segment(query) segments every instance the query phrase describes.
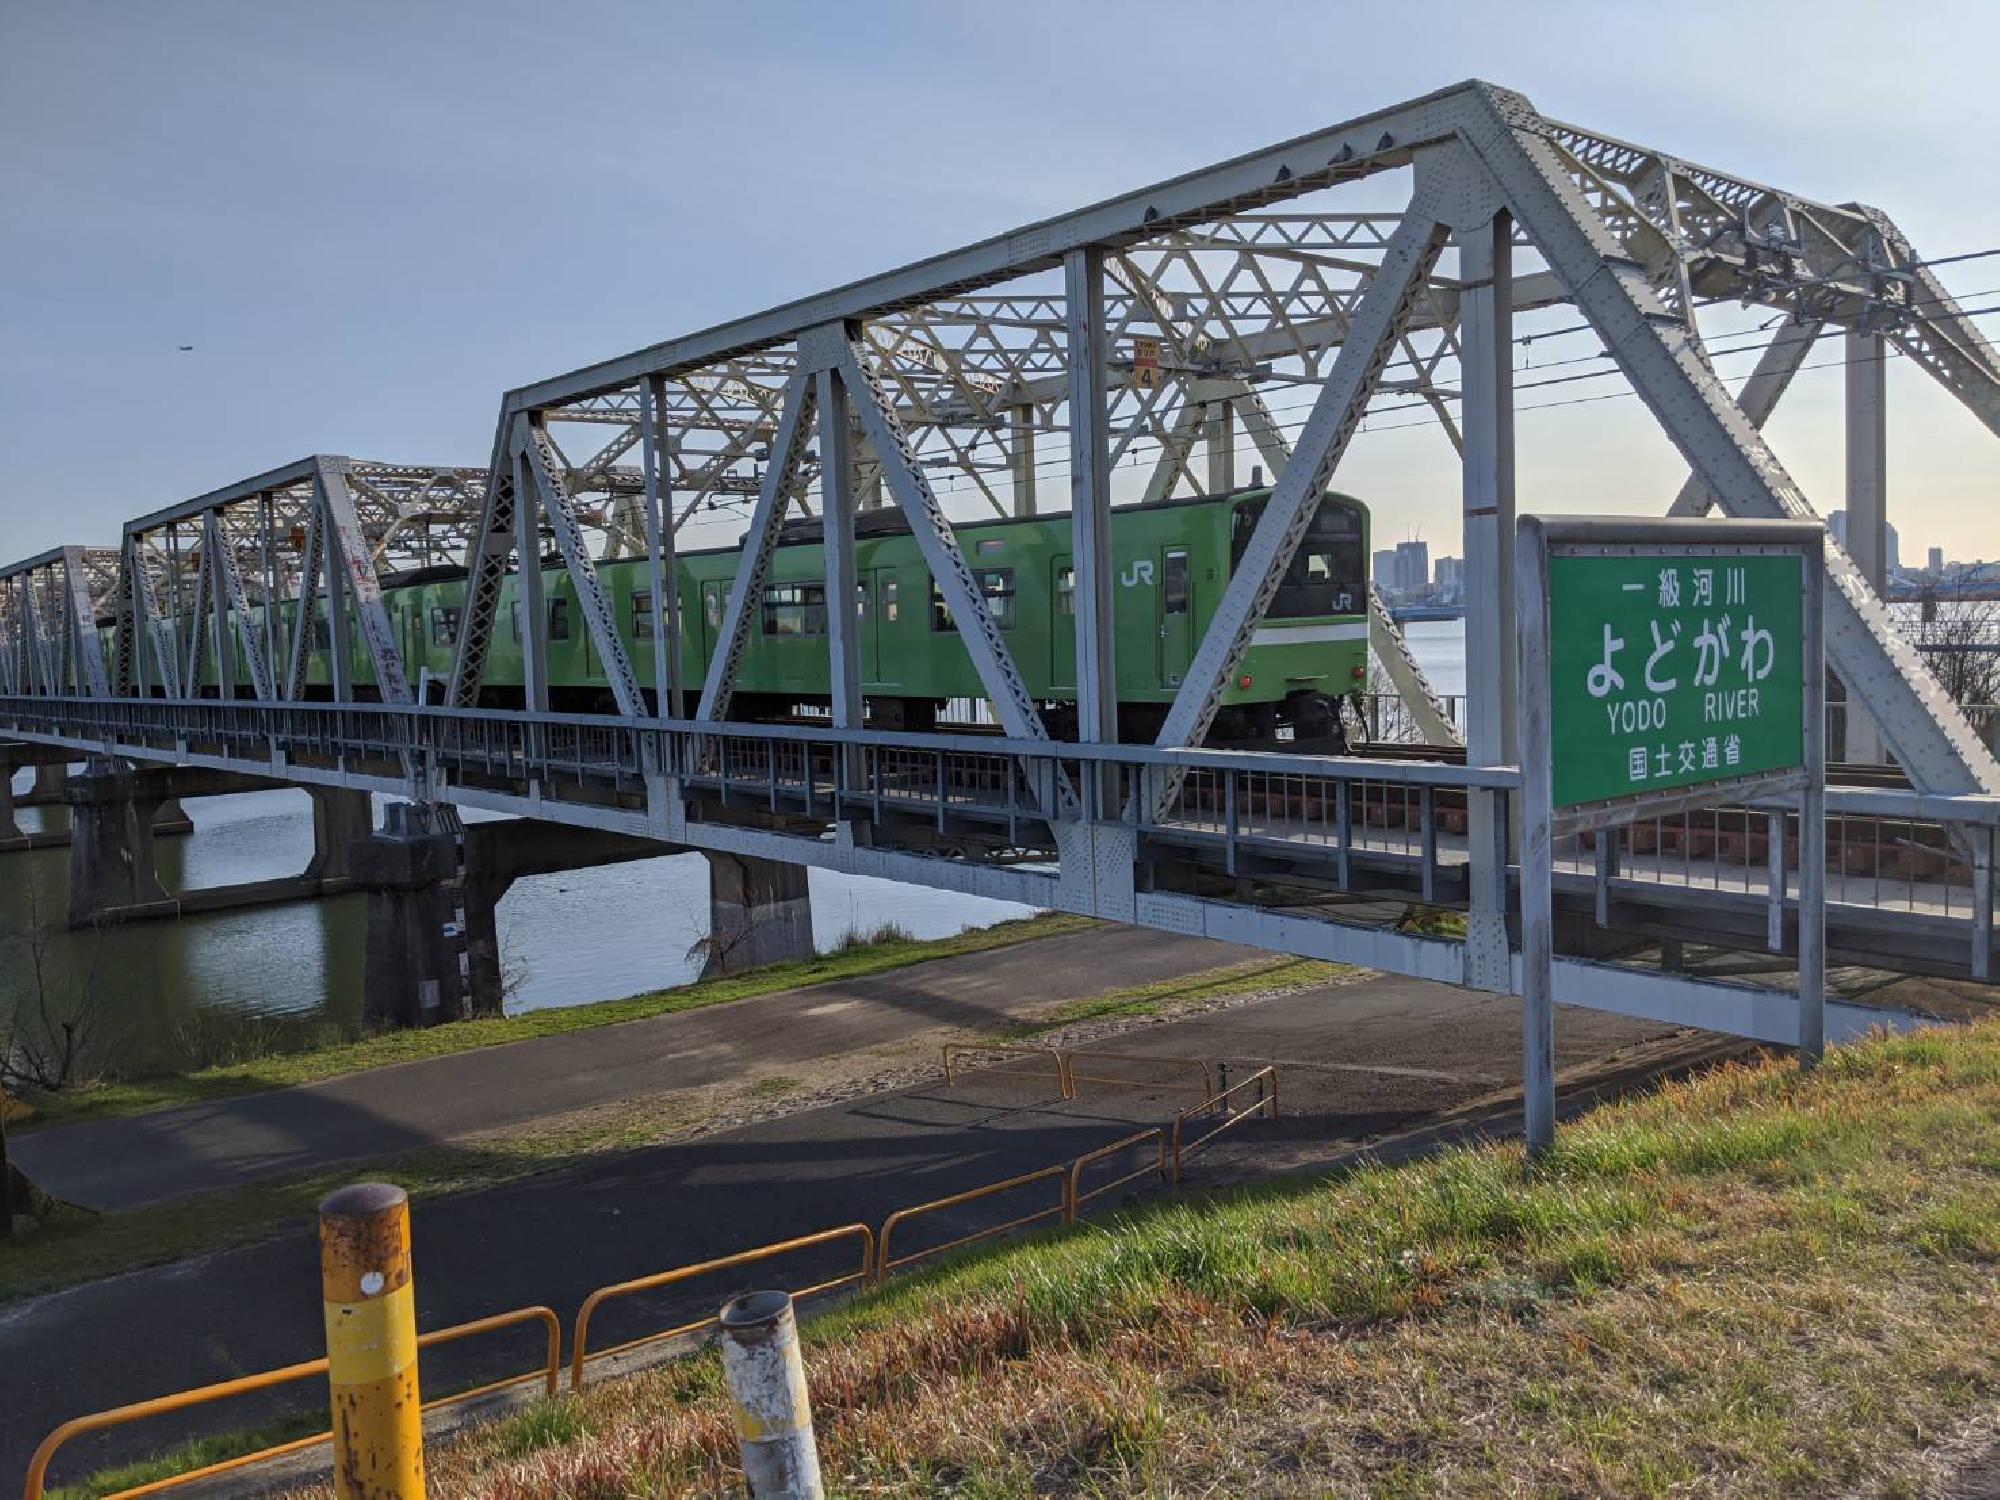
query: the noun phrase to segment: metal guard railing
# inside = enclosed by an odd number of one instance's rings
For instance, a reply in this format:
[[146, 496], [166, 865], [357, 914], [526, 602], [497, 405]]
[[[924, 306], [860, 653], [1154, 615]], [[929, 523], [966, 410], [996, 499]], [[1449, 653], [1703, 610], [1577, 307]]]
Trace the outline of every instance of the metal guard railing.
[[[321, 1358], [72, 1419], [53, 1430], [35, 1450], [27, 1475], [25, 1500], [42, 1500], [51, 1463], [59, 1450], [76, 1438], [326, 1374], [329, 1360]], [[418, 1351], [527, 1323], [540, 1323], [547, 1331], [546, 1361], [534, 1370], [424, 1402], [425, 1412], [458, 1405], [537, 1379], [544, 1380], [547, 1394], [553, 1397], [559, 1389], [562, 1331], [559, 1315], [545, 1306], [523, 1308], [420, 1335]], [[328, 1431], [237, 1456], [117, 1493], [106, 1500], [133, 1500], [327, 1443], [333, 1435]]]

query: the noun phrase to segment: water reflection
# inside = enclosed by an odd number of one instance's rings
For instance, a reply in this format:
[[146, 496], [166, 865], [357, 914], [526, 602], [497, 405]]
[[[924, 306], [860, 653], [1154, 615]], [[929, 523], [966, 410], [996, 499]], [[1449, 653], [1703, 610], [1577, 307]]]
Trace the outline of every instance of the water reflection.
[[[361, 1013], [366, 901], [356, 896], [77, 933], [67, 931], [68, 853], [58, 849], [0, 855], [0, 1018], [46, 995], [53, 1017], [80, 1013], [97, 1031], [100, 1062], [130, 1073], [214, 1061], [355, 1035]], [[512, 1012], [613, 998], [686, 982], [699, 970], [688, 949], [707, 931], [707, 866], [698, 854], [524, 878], [503, 899], [497, 916]], [[186, 804], [196, 832], [155, 841], [159, 874], [170, 891], [225, 885], [298, 873], [312, 854], [309, 798], [302, 790], [203, 798]], [[890, 921], [921, 937], [937, 937], [1027, 913], [1028, 908], [946, 892], [812, 871], [815, 939], [823, 950]], [[22, 828], [64, 828], [63, 809], [21, 808]], [[16, 792], [26, 792], [32, 771], [16, 776]]]

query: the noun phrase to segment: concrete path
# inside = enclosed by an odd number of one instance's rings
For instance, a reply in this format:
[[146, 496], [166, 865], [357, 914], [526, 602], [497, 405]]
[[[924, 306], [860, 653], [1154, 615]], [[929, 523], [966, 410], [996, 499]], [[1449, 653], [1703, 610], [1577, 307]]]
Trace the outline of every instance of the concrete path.
[[1048, 1005], [1191, 974], [1258, 956], [1253, 950], [1128, 927], [1105, 927], [715, 1006], [372, 1070], [312, 1085], [18, 1135], [10, 1144], [16, 1163], [54, 1197], [93, 1208], [114, 1210], [408, 1150], [625, 1099], [738, 1078], [749, 1067], [798, 1062], [872, 1047], [933, 1026], [990, 1030], [1009, 1019]]
[[[590, 1159], [571, 1170], [492, 1190], [418, 1202], [413, 1213], [420, 1327], [437, 1328], [526, 1304], [547, 1303], [569, 1323], [585, 1294], [601, 1285], [855, 1220], [878, 1226], [887, 1212], [1064, 1160], [1191, 1103], [1189, 1088], [1115, 1089], [1087, 1084], [1065, 1105], [1043, 1077], [994, 1071], [783, 1117], [711, 1137]], [[1385, 977], [1298, 993], [1131, 1032], [1106, 1045], [1127, 1053], [1230, 1060], [1232, 1075], [1272, 1059], [1282, 1068], [1284, 1119], [1242, 1125], [1211, 1165], [1237, 1174], [1416, 1126], [1505, 1090], [1518, 1075], [1519, 1007], [1514, 1000]], [[281, 1238], [175, 1266], [148, 1269], [0, 1309], [0, 1489], [16, 1481], [36, 1440], [65, 1417], [318, 1355], [323, 1339], [313, 1226], [303, 1222]], [[593, 1348], [701, 1316], [752, 1281], [799, 1285], [791, 1276], [838, 1274], [827, 1261], [787, 1263], [606, 1309]], [[324, 1386], [307, 1381], [292, 1401], [260, 1399], [82, 1445], [58, 1476], [72, 1477], [189, 1432], [236, 1428], [324, 1402]], [[1609, 1058], [1655, 1067], [1672, 1055], [1669, 1029], [1565, 1008], [1555, 1029], [1561, 1068]], [[533, 1362], [532, 1339], [517, 1336], [426, 1359], [423, 1380], [432, 1391], [520, 1370]], [[1023, 1197], [899, 1230], [897, 1254], [950, 1238], [1040, 1205]], [[1032, 946], [1035, 986], [1056, 969], [1049, 954], [1107, 956], [1098, 944], [1067, 938]], [[1143, 954], [1123, 951], [1119, 967], [1095, 972], [1095, 988], [1139, 978]], [[899, 983], [939, 977], [943, 963], [886, 977]]]

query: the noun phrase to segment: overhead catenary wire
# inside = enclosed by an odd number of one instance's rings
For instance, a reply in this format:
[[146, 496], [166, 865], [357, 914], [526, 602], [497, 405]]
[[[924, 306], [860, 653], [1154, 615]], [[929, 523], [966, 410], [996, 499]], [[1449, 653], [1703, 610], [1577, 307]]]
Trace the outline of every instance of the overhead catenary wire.
[[[1433, 402], [1460, 400], [1457, 391], [1440, 391], [1433, 397], [1421, 397], [1384, 406], [1370, 406], [1358, 436], [1442, 425]], [[1537, 364], [1513, 364], [1514, 375], [1582, 363], [1606, 362], [1606, 368], [1514, 384], [1516, 392], [1584, 382], [1623, 374], [1608, 350]], [[1156, 463], [1167, 447], [1154, 435], [1136, 438], [1111, 469], [1130, 469]], [[1517, 414], [1637, 397], [1637, 392], [1627, 390], [1516, 405]], [[1289, 439], [1303, 429], [1304, 418], [1284, 422], [1283, 416], [1310, 411], [1315, 400], [1265, 405], [1275, 427]], [[986, 491], [975, 478], [964, 473], [931, 479], [932, 490], [941, 497]], [[1848, 356], [1800, 365], [1795, 374], [1870, 361], [1906, 357], [1900, 349], [1886, 345], [1881, 356]], [[1747, 353], [1762, 353], [1768, 341], [1756, 340], [1705, 349], [1710, 361]], [[1595, 328], [1588, 322], [1515, 336], [1510, 342], [1525, 347], [1536, 341]], [[1912, 263], [1921, 266], [1945, 265], [2000, 256], [2000, 246]], [[719, 511], [747, 514], [750, 500], [710, 498], [703, 515]], [[1068, 471], [1067, 457], [1039, 460], [1029, 467], [1037, 476]], [[1413, 421], [1384, 424], [1372, 420], [1378, 417], [1417, 409], [1431, 414]], [[1256, 459], [1262, 453], [1252, 439], [1232, 443], [1229, 451], [1235, 456]], [[1960, 317], [1975, 318], [2000, 314], [2000, 303], [1957, 310]], [[1384, 370], [1418, 369], [1420, 361], [1406, 358], [1390, 361]], [[2000, 294], [2000, 287], [1963, 294], [1965, 300]], [[1996, 338], [1967, 340], [1974, 347], [1994, 348]], [[1056, 426], [1038, 430], [1038, 435], [1058, 436], [1068, 429]], [[1696, 306], [1716, 306], [1736, 299], [1709, 299]]]

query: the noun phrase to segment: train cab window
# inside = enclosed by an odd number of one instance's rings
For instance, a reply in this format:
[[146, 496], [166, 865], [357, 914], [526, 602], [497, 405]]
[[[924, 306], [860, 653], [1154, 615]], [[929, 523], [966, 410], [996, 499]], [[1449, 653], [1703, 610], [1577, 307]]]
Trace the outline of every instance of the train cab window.
[[724, 601], [723, 591], [718, 585], [704, 589], [704, 616], [707, 627], [711, 633], [718, 631], [721, 624]]
[[1161, 604], [1162, 613], [1170, 615], [1186, 614], [1189, 608], [1189, 559], [1187, 549], [1175, 548], [1164, 553]]
[[460, 608], [447, 606], [434, 606], [430, 613], [430, 632], [432, 645], [447, 646], [455, 642], [461, 615]]
[[782, 637], [824, 636], [826, 632], [825, 587], [820, 583], [771, 584], [765, 588], [762, 601], [762, 632], [765, 636]]
[[1075, 578], [1073, 565], [1065, 563], [1057, 569], [1055, 577], [1055, 603], [1056, 613], [1061, 616], [1075, 616]]
[[[1000, 630], [1013, 629], [1016, 617], [1016, 596], [1014, 570], [1010, 568], [998, 569], [973, 569], [973, 577], [985, 597], [989, 612]], [[934, 578], [931, 587], [931, 629], [939, 633], [955, 628], [952, 615]]]
[[[1267, 617], [1306, 617], [1357, 614], [1365, 608], [1365, 564], [1362, 514], [1358, 508], [1324, 496], [1267, 610]], [[1231, 518], [1231, 572], [1240, 564], [1266, 503], [1262, 498], [1238, 505]]]
[[880, 597], [881, 616], [884, 623], [893, 624], [899, 620], [898, 579], [893, 574], [880, 577], [878, 585]]

